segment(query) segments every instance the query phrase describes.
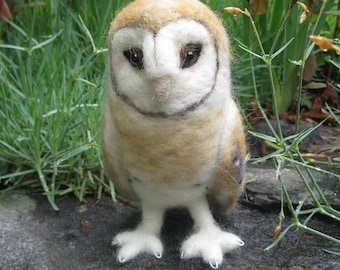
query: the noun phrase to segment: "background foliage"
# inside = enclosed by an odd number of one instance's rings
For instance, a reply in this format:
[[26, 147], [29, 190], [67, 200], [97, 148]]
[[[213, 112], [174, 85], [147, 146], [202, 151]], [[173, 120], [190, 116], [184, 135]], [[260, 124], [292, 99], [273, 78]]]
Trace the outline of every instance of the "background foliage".
[[17, 7], [20, 11], [7, 23], [0, 23], [1, 40], [0, 49], [0, 127], [0, 181], [2, 189], [11, 189], [23, 186], [41, 186], [53, 207], [57, 209], [54, 196], [74, 192], [82, 201], [86, 193], [96, 193], [99, 197], [105, 185], [100, 159], [99, 133], [101, 121], [101, 107], [106, 80], [106, 48], [107, 38], [107, 32], [110, 20], [114, 17], [115, 10], [124, 3], [112, 1], [32, 1]]

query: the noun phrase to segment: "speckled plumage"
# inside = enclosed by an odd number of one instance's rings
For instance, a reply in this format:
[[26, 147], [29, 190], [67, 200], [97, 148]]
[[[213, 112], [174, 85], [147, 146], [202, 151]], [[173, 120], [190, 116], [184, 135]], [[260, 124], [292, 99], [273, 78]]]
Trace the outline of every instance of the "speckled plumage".
[[188, 208], [195, 222], [196, 232], [182, 243], [181, 253], [182, 259], [200, 256], [213, 267], [220, 265], [223, 258], [223, 253], [244, 243], [236, 236], [220, 230], [214, 222], [210, 211], [224, 212], [233, 205], [241, 193], [243, 186], [243, 173], [247, 152], [241, 116], [231, 94], [230, 63], [229, 41], [221, 23], [211, 10], [197, 0], [137, 0], [122, 10], [111, 24], [109, 35], [109, 60], [110, 72], [102, 130], [102, 143], [104, 163], [108, 177], [114, 182], [117, 192], [130, 199], [140, 202], [143, 213], [143, 220], [135, 231], [119, 233], [114, 239], [113, 243], [119, 245], [118, 260], [124, 262], [144, 252], [161, 256], [163, 249], [159, 236], [164, 211], [171, 207], [184, 207]]

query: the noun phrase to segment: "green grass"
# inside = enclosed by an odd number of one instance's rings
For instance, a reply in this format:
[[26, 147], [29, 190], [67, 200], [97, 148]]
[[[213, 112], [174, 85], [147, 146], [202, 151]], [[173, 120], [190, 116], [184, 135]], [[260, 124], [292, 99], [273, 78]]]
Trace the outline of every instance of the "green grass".
[[24, 186], [42, 187], [52, 206], [57, 209], [55, 201], [56, 195], [62, 195], [73, 192], [81, 201], [89, 191], [99, 196], [105, 187], [103, 172], [100, 155], [99, 134], [101, 122], [103, 93], [106, 85], [106, 50], [108, 26], [118, 7], [112, 1], [108, 2], [101, 1], [95, 4], [90, 1], [73, 1], [71, 5], [66, 1], [46, 1], [44, 5], [26, 7], [8, 24], [1, 23], [0, 28], [3, 37], [0, 44], [0, 127], [0, 182], [3, 189], [12, 189]]
[[[114, 199], [114, 190], [111, 183], [105, 181], [101, 160], [100, 141], [100, 132], [103, 98], [106, 86], [107, 68], [107, 34], [109, 23], [121, 6], [125, 5], [128, 1], [66, 1], [49, 0], [35, 6], [33, 1], [7, 24], [0, 23], [1, 40], [0, 47], [0, 192], [21, 187], [35, 187], [41, 189], [48, 199], [54, 209], [58, 209], [56, 198], [72, 192], [82, 201], [89, 192], [99, 198], [104, 190], [110, 191]], [[226, 20], [226, 24], [234, 50], [233, 75], [236, 93], [245, 105], [250, 97], [256, 96], [256, 102], [273, 134], [252, 133], [276, 149], [274, 153], [254, 161], [259, 162], [270, 159], [277, 171], [277, 179], [281, 185], [282, 197], [282, 208], [280, 214], [280, 221], [284, 216], [284, 203], [288, 205], [292, 218], [292, 223], [281, 234], [273, 246], [292, 228], [301, 228], [327, 238], [338, 243], [340, 241], [308, 227], [308, 222], [315, 214], [320, 213], [340, 222], [340, 212], [333, 209], [318, 186], [313, 176], [313, 169], [340, 179], [339, 173], [324, 170], [311, 166], [299, 151], [299, 143], [314, 130], [304, 131], [288, 138], [283, 137], [278, 119], [276, 130], [270, 123], [263, 107], [269, 99], [274, 100], [273, 111], [278, 116], [281, 90], [278, 90], [278, 77], [279, 64], [275, 60], [285, 57], [292, 39], [283, 39], [279, 36], [284, 13], [276, 17], [256, 18], [254, 24], [245, 16], [233, 17], [223, 12], [223, 7], [240, 4], [243, 9], [248, 2], [230, 0], [216, 1], [204, 1]], [[307, 191], [314, 200], [315, 208], [310, 210], [303, 209], [303, 197], [301, 205], [293, 206], [281, 175], [281, 170], [286, 166], [294, 167], [300, 175]], [[304, 41], [299, 54], [304, 62], [307, 49], [310, 53], [310, 42]], [[333, 116], [339, 120], [339, 110], [332, 110]], [[333, 58], [332, 63], [339, 69], [339, 63]], [[339, 158], [334, 158], [334, 164], [339, 164]], [[270, 47], [278, 36], [276, 46]], [[254, 34], [255, 28], [259, 35]], [[246, 79], [243, 74], [249, 75]]]
[[[329, 200], [325, 195], [315, 178], [313, 172], [316, 171], [324, 174], [339, 181], [333, 196], [339, 191], [340, 177], [338, 169], [340, 164], [338, 158], [330, 159], [334, 166], [335, 171], [325, 170], [310, 164], [304, 154], [300, 152], [299, 144], [315, 130], [320, 127], [323, 123], [315, 127], [298, 132], [299, 115], [299, 111], [301, 104], [302, 82], [302, 74], [306, 58], [311, 52], [314, 46], [308, 42], [302, 42], [298, 48], [300, 56], [296, 60], [300, 63], [299, 70], [296, 74], [296, 78], [291, 77], [291, 81], [294, 80], [298, 81], [296, 90], [297, 96], [296, 124], [295, 126], [296, 134], [288, 137], [283, 136], [279, 115], [280, 109], [280, 93], [284, 86], [279, 86], [278, 79], [276, 72], [275, 59], [281, 55], [286, 56], [293, 39], [291, 39], [277, 48], [276, 46], [281, 37], [281, 31], [278, 30], [273, 38], [272, 47], [266, 48], [266, 44], [263, 40], [266, 36], [262, 37], [259, 33], [258, 26], [251, 15], [246, 11], [240, 16], [244, 16], [249, 22], [254, 41], [258, 43], [257, 46], [253, 46], [248, 47], [242, 43], [240, 47], [249, 54], [252, 82], [256, 104], [264, 119], [268, 125], [271, 134], [264, 134], [259, 132], [249, 131], [250, 133], [259, 138], [275, 149], [275, 151], [263, 157], [253, 160], [256, 164], [269, 160], [273, 161], [273, 164], [276, 170], [276, 178], [280, 185], [281, 197], [281, 210], [279, 214], [279, 221], [278, 228], [280, 228], [282, 220], [285, 216], [285, 208], [288, 208], [292, 218], [292, 223], [280, 233], [273, 243], [264, 250], [274, 247], [292, 228], [301, 229], [325, 238], [340, 245], [340, 239], [331, 236], [309, 226], [309, 221], [317, 214], [324, 215], [340, 223], [340, 211], [333, 208]], [[305, 188], [306, 192], [312, 199], [315, 207], [311, 209], [304, 209], [304, 203], [306, 198], [301, 197], [299, 205], [294, 206], [291, 199], [282, 176], [282, 170], [287, 167], [294, 168], [297, 172]], [[273, 102], [273, 114], [276, 120], [274, 127], [270, 122], [261, 101], [259, 86], [261, 85], [258, 80], [262, 76], [267, 76], [269, 95]], [[260, 76], [256, 73], [255, 60], [262, 61], [262, 75]], [[331, 115], [339, 122], [339, 111], [328, 107]], [[284, 29], [289, 21], [289, 17], [284, 17], [281, 21], [280, 29]], [[326, 5], [332, 1], [323, 3]], [[319, 17], [324, 16], [320, 12]], [[294, 34], [292, 38], [297, 38]]]

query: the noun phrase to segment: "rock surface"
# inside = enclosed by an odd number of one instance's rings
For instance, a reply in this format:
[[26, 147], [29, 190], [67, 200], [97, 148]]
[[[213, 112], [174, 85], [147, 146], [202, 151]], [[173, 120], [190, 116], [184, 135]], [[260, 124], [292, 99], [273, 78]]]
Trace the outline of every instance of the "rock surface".
[[[249, 165], [247, 171], [247, 179], [249, 182], [246, 187], [246, 192], [248, 201], [258, 206], [264, 206], [280, 203], [280, 184], [277, 178], [275, 169], [268, 162], [267, 164], [255, 165]], [[300, 201], [304, 200], [304, 207], [314, 207], [314, 203], [303, 182], [296, 171], [293, 167], [287, 167], [282, 170], [281, 175], [289, 194], [291, 200], [294, 205], [298, 205]], [[334, 208], [340, 210], [340, 193], [334, 193], [340, 180], [315, 171], [312, 171], [313, 176], [317, 184], [323, 193]], [[313, 187], [312, 183], [306, 172], [303, 169], [302, 172], [308, 184], [314, 191], [321, 204], [322, 204], [322, 200]]]

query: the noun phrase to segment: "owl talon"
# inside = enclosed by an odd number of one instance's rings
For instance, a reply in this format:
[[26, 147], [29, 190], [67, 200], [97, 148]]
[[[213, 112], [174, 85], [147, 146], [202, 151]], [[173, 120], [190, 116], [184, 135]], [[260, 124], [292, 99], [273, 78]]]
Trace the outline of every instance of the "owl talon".
[[162, 253], [157, 252], [154, 254], [157, 259], [161, 259], [162, 257]]
[[200, 257], [213, 269], [217, 269], [221, 264], [223, 260], [223, 254], [235, 248], [244, 244], [244, 242], [235, 235], [227, 232], [225, 232], [216, 227], [212, 227], [212, 228], [201, 230], [191, 236], [183, 242], [182, 246], [181, 259], [184, 259], [196, 257]]
[[119, 242], [118, 241], [114, 239], [111, 243], [111, 246], [119, 246]]
[[118, 259], [119, 263], [123, 264], [124, 262], [125, 264], [126, 260], [124, 257], [119, 256]]
[[123, 263], [132, 259], [138, 255], [142, 253], [147, 253], [153, 255], [159, 259], [162, 257], [163, 249], [162, 244], [158, 236], [149, 233], [142, 229], [137, 229], [134, 231], [129, 231], [123, 232], [117, 235], [114, 239], [113, 243], [119, 246], [119, 250], [117, 256], [117, 262]]
[[209, 260], [209, 264], [212, 269], [218, 269], [219, 265], [216, 260], [212, 261]]
[[240, 246], [244, 246], [245, 243], [243, 242], [245, 241], [239, 240], [236, 242], [236, 245]]

